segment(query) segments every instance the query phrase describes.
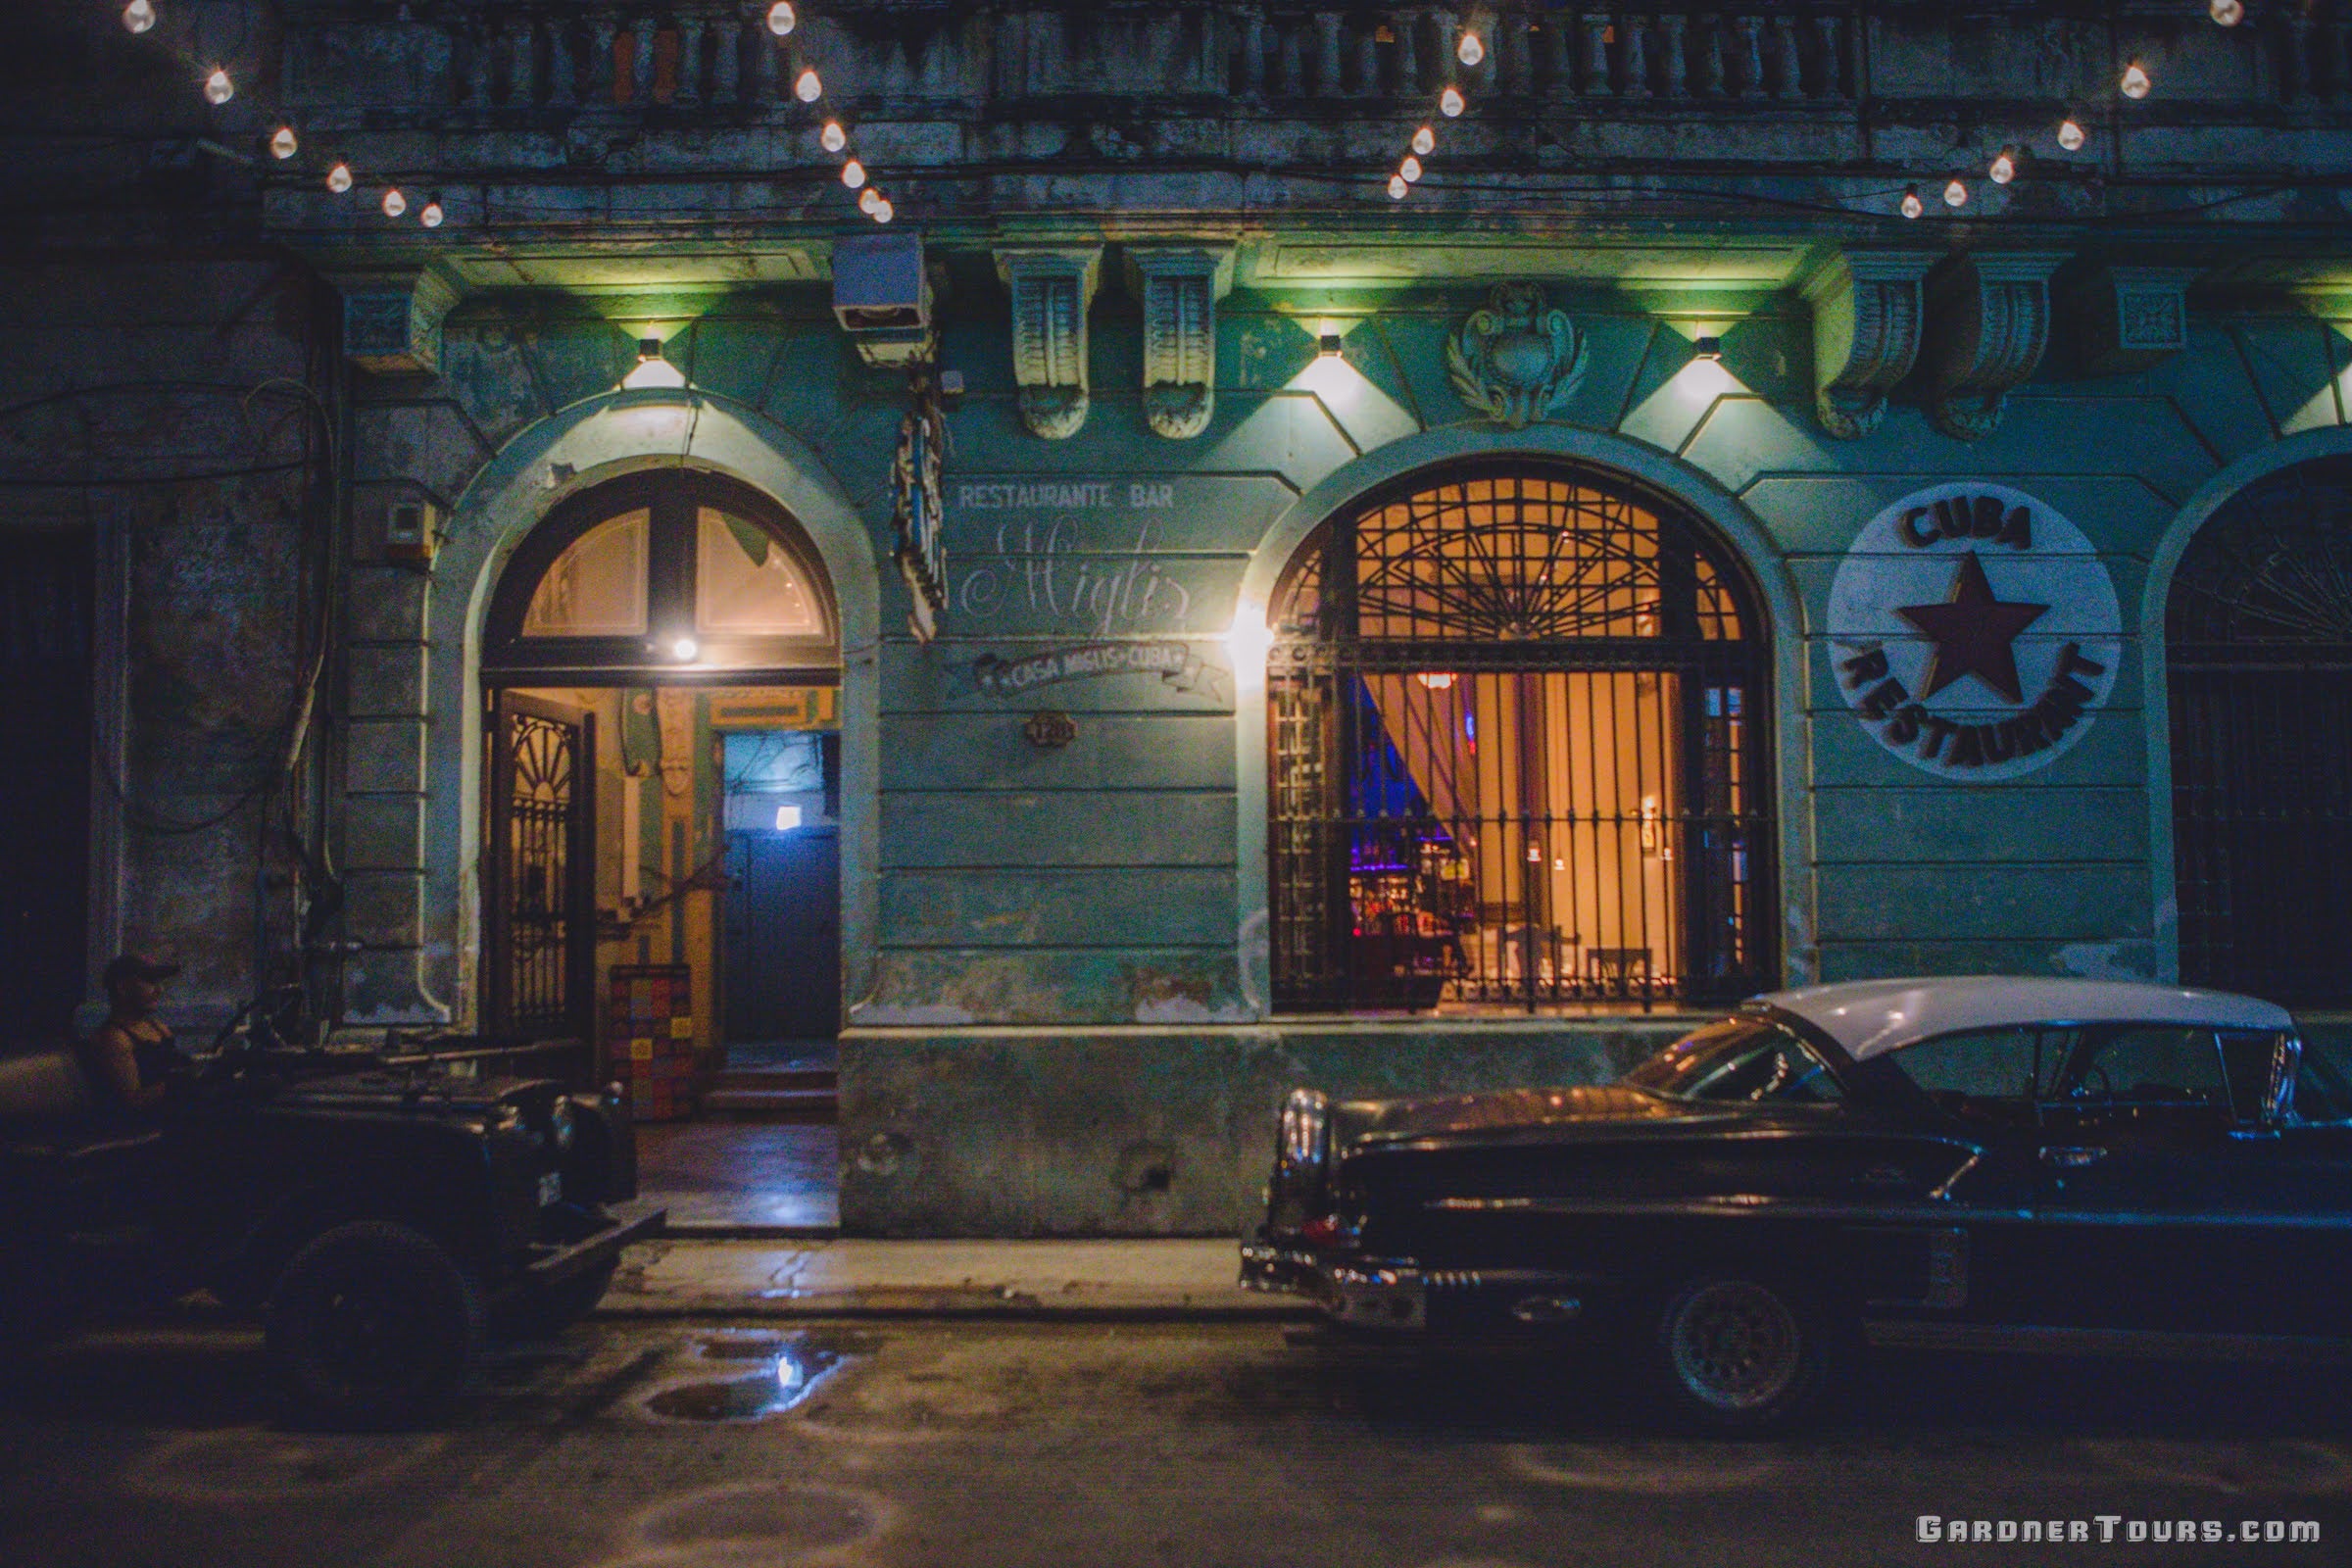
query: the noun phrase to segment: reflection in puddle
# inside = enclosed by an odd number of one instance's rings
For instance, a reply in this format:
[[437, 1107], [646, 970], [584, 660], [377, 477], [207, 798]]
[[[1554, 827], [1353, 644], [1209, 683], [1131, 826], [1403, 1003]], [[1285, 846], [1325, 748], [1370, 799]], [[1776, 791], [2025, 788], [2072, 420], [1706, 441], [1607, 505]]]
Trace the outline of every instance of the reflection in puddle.
[[818, 1384], [847, 1359], [843, 1351], [802, 1336], [715, 1334], [698, 1337], [691, 1343], [693, 1359], [746, 1365], [746, 1372], [721, 1378], [684, 1377], [666, 1381], [638, 1400], [642, 1409], [659, 1420], [703, 1423], [747, 1422], [788, 1411], [808, 1397]]

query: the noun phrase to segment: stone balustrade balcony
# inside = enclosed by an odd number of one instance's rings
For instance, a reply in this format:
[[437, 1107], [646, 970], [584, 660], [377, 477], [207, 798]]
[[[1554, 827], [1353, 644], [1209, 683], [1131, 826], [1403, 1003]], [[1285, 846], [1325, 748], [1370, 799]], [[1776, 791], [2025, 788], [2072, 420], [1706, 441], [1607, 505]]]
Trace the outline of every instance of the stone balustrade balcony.
[[[2242, 25], [2216, 26], [2198, 0], [2015, 0], [1961, 8], [1936, 0], [1737, 0], [1599, 5], [1515, 0], [1476, 7], [1194, 3], [1190, 0], [808, 0], [779, 37], [764, 0], [555, 3], [551, 0], [286, 0], [281, 82], [311, 143], [347, 159], [361, 179], [438, 193], [453, 238], [511, 244], [700, 240], [752, 244], [817, 223], [848, 231], [863, 223], [816, 131], [826, 117], [849, 126], [854, 153], [906, 218], [937, 233], [1040, 226], [1321, 224], [1338, 229], [1604, 222], [1851, 238], [1896, 224], [1901, 191], [1916, 184], [1937, 221], [1946, 179], [1970, 182], [1969, 220], [2062, 244], [2125, 219], [2145, 236], [2212, 234], [2244, 223], [2330, 226], [2342, 214], [2303, 199], [2352, 167], [2352, 0], [2251, 6]], [[275, 234], [313, 250], [373, 254], [416, 248], [423, 236], [385, 225], [368, 201], [330, 196], [310, 169], [271, 171], [266, 220]], [[1421, 123], [1438, 133], [1426, 179], [1400, 203], [1385, 182]], [[2117, 90], [2124, 64], [2145, 68], [2155, 90], [2136, 102]], [[2004, 149], [2020, 172], [2006, 188], [1983, 178]], [[2081, 150], [2061, 149], [2054, 131], [2070, 116], [2087, 132]], [[1456, 48], [1466, 27], [1479, 31], [1484, 57], [1465, 67]], [[813, 105], [793, 90], [808, 69], [824, 85]], [[1458, 120], [1437, 110], [1448, 85], [1466, 97]]]

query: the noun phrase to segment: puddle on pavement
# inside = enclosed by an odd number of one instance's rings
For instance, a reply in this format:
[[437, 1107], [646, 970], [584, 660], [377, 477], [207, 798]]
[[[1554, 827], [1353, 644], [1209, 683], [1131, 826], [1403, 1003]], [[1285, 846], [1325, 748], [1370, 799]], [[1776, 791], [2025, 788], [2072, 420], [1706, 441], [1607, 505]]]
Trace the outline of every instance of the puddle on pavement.
[[849, 1345], [806, 1334], [720, 1333], [696, 1334], [687, 1341], [683, 1357], [687, 1362], [716, 1363], [730, 1375], [715, 1377], [682, 1373], [666, 1378], [636, 1400], [641, 1409], [659, 1421], [690, 1423], [735, 1423], [757, 1421], [784, 1413], [807, 1399], [822, 1381], [854, 1354], [870, 1353], [874, 1347], [863, 1337]]

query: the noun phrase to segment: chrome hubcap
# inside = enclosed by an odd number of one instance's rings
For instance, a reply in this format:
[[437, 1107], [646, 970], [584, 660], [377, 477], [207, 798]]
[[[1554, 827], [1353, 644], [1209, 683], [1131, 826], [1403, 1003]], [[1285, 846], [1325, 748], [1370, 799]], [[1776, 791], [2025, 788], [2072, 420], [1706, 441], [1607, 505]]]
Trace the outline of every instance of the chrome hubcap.
[[1684, 1388], [1706, 1404], [1729, 1411], [1755, 1408], [1782, 1396], [1796, 1380], [1801, 1362], [1801, 1335], [1794, 1315], [1779, 1295], [1748, 1281], [1722, 1281], [1703, 1286], [1684, 1300], [1671, 1323], [1668, 1340], [1674, 1370]]

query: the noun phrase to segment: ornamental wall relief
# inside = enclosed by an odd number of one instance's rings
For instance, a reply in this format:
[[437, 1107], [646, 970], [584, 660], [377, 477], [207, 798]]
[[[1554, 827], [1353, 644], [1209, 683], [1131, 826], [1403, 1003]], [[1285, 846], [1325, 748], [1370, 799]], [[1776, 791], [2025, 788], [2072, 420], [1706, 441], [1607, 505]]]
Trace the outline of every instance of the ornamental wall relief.
[[1861, 530], [1833, 579], [1826, 622], [1833, 672], [1850, 710], [1878, 742], [1909, 764], [1941, 778], [1974, 781], [2008, 779], [2045, 766], [2079, 742], [2112, 693], [2123, 649], [2121, 612], [2111, 577], [2088, 540], [2065, 516], [2025, 493], [1997, 484], [1961, 482], [1917, 491], [1882, 511]]
[[1575, 391], [1588, 368], [1588, 344], [1565, 312], [1550, 308], [1542, 286], [1516, 281], [1495, 286], [1486, 307], [1472, 314], [1447, 343], [1446, 356], [1450, 381], [1464, 403], [1514, 429], [1546, 416]]

